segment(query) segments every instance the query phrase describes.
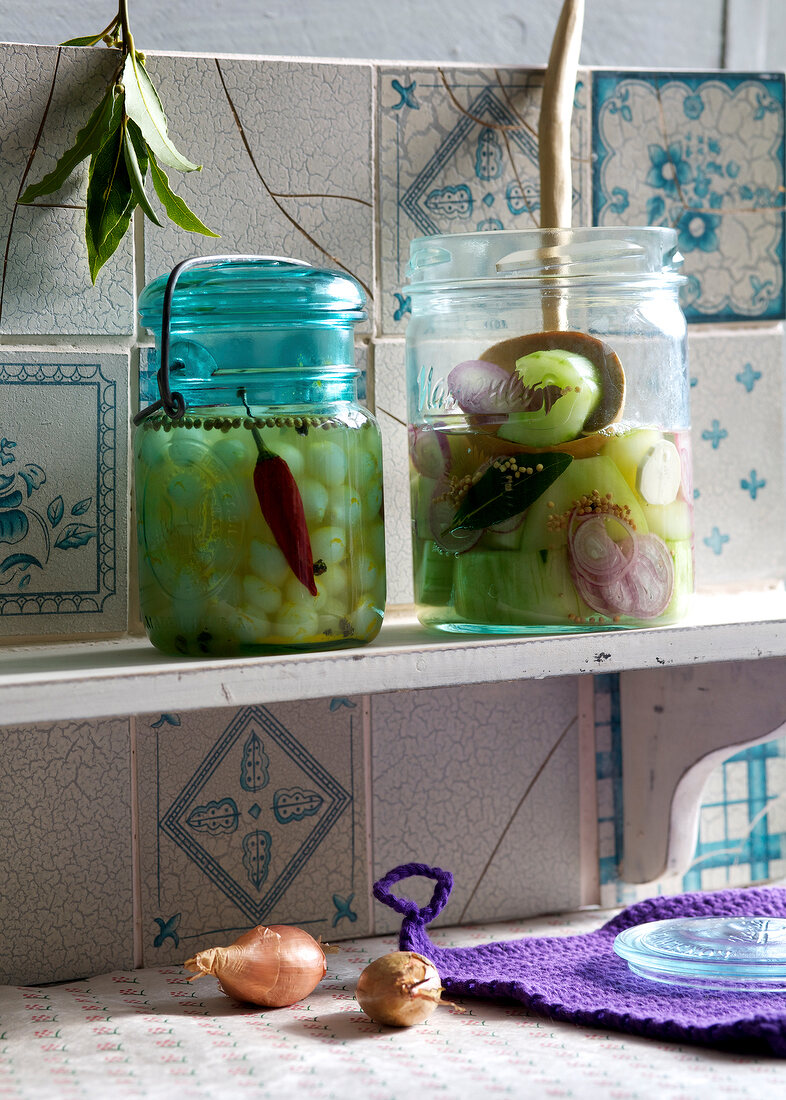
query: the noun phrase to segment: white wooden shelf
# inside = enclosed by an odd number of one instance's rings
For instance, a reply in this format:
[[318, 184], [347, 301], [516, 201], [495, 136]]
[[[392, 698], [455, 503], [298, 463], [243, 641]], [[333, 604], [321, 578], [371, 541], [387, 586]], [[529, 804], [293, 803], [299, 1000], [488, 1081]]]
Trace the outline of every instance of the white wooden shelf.
[[786, 656], [786, 594], [781, 590], [696, 598], [690, 619], [679, 626], [582, 634], [502, 638], [455, 637], [425, 633], [411, 613], [390, 612], [378, 638], [366, 647], [301, 655], [219, 660], [172, 659], [160, 654], [144, 639], [126, 637], [107, 641], [28, 645], [0, 649], [0, 725], [103, 717], [144, 712], [171, 711], [451, 685]]

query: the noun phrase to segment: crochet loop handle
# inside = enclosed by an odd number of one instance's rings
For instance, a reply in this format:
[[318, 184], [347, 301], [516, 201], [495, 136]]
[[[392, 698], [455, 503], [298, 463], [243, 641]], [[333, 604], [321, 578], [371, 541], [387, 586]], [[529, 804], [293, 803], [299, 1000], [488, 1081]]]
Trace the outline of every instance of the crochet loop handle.
[[[407, 863], [394, 868], [373, 885], [373, 893], [375, 898], [411, 920], [415, 920], [423, 924], [429, 924], [441, 912], [448, 900], [453, 886], [453, 875], [445, 870], [418, 863]], [[399, 897], [391, 893], [390, 887], [401, 880], [413, 876], [421, 876], [436, 880], [436, 885], [430, 903], [422, 909], [412, 900]]]

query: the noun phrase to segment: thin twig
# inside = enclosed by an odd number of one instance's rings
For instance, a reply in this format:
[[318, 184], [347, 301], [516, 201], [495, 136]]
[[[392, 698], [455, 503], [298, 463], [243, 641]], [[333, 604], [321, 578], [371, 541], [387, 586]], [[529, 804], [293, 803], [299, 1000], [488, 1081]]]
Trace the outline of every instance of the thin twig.
[[2, 321], [3, 306], [11, 239], [15, 220], [18, 208], [18, 201], [21, 196], [39, 144], [52, 102], [62, 49], [58, 48], [49, 94], [39, 126], [21, 179], [13, 208], [9, 225], [3, 260], [2, 277], [0, 284], [0, 321]]
[[321, 245], [317, 241], [283, 206], [269, 186], [258, 166], [240, 118], [224, 78], [223, 72], [218, 57], [215, 62], [224, 93], [233, 115], [235, 123], [248, 156], [257, 175], [263, 187], [283, 216], [320, 252], [336, 265], [354, 277], [363, 288], [369, 299], [373, 299], [373, 295], [369, 287], [361, 280], [344, 264]]
[[448, 82], [444, 72], [441, 68], [437, 68], [443, 85], [455, 107], [464, 115], [482, 126], [493, 130], [502, 131], [518, 131], [523, 127], [529, 130], [535, 136], [535, 131], [526, 122], [506, 123], [498, 123], [486, 120], [476, 115], [469, 111], [460, 103]]
[[372, 208], [372, 203], [359, 197], [340, 194], [320, 193], [289, 193], [275, 192], [271, 190], [270, 195], [275, 198], [301, 199], [306, 198], [323, 198], [354, 202]]
[[559, 736], [525, 789], [486, 862], [465, 904], [457, 922], [462, 923], [469, 907], [482, 881], [490, 867], [498, 851], [529, 794], [572, 727], [574, 726], [578, 717], [574, 715]]

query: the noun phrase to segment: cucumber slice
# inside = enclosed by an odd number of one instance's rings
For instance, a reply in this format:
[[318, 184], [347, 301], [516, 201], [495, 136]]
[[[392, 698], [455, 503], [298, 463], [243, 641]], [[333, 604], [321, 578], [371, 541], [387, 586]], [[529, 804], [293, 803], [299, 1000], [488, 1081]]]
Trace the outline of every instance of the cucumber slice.
[[415, 597], [416, 603], [440, 606], [450, 603], [452, 590], [455, 555], [443, 550], [433, 540], [422, 543], [419, 557], [416, 544]]
[[597, 616], [579, 597], [572, 582], [565, 550], [550, 551], [520, 552], [515, 555], [477, 550], [456, 559], [454, 592], [456, 612], [469, 623], [497, 625], [554, 624], [569, 625], [577, 620]]
[[568, 515], [578, 500], [585, 496], [590, 497], [595, 490], [603, 497], [611, 493], [611, 503], [630, 510], [625, 514], [639, 534], [646, 534], [649, 529], [644, 512], [635, 494], [612, 460], [604, 455], [581, 459], [575, 459], [540, 498], [531, 505], [525, 516], [520, 547], [522, 551], [560, 548], [567, 544], [567, 528], [558, 526], [559, 517]]
[[690, 599], [694, 589], [694, 566], [692, 541], [688, 539], [669, 541], [665, 542], [673, 559], [674, 571], [674, 581], [672, 598], [659, 621], [674, 621], [684, 618], [687, 613]]
[[617, 436], [610, 437], [603, 447], [601, 454], [611, 459], [616, 465], [631, 488], [635, 490], [638, 486], [639, 468], [646, 457], [663, 438], [661, 433], [654, 429], [640, 429]]
[[692, 519], [690, 506], [684, 500], [675, 500], [665, 505], [644, 504], [642, 508], [649, 530], [658, 535], [666, 542], [692, 540]]
[[[511, 413], [507, 422], [497, 432], [500, 437], [519, 443], [532, 446], [549, 446], [569, 441], [580, 435], [585, 423], [600, 401], [601, 390], [593, 363], [585, 356], [560, 349], [535, 351], [516, 360], [516, 370], [526, 390], [546, 390], [541, 406], [535, 410]], [[559, 396], [548, 395], [547, 387], [556, 387], [564, 392]]]

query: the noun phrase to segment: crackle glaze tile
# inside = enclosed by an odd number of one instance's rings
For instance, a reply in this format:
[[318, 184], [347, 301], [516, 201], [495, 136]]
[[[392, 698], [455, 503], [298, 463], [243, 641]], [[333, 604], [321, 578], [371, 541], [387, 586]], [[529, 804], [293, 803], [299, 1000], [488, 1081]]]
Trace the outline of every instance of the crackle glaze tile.
[[694, 321], [734, 321], [784, 318], [783, 248], [784, 120], [784, 74], [597, 72], [593, 73], [593, 218], [596, 225], [665, 225], [675, 227], [688, 281], [683, 297], [687, 318]]
[[142, 943], [145, 966], [179, 961], [198, 949], [234, 940], [239, 932], [258, 924], [296, 924], [329, 941], [365, 933], [368, 929], [368, 895], [362, 700], [338, 698], [243, 708], [142, 716], [136, 719], [140, 820]]
[[[446, 868], [456, 878], [451, 900], [439, 922], [452, 924], [548, 912], [580, 905], [580, 863], [578, 797], [577, 695], [575, 679], [556, 678], [548, 680], [392, 693], [372, 696], [373, 871], [376, 879], [399, 864], [413, 861]], [[396, 915], [378, 904], [374, 909], [377, 933], [398, 928]], [[406, 889], [421, 906], [429, 900], [430, 883], [413, 879]]]
[[405, 344], [401, 339], [375, 341], [373, 349], [374, 361], [375, 411], [382, 432], [385, 505], [386, 561], [388, 594], [387, 601], [389, 605], [408, 605], [414, 601], [413, 585], [411, 523], [407, 429], [407, 406], [405, 376]]
[[[404, 288], [411, 239], [426, 235], [500, 229], [528, 229], [539, 225], [539, 180], [537, 130], [543, 73], [523, 70], [421, 67], [383, 67], [378, 70], [378, 136], [381, 284], [377, 331], [392, 335], [403, 331], [412, 306]], [[577, 224], [589, 224], [589, 74], [582, 72], [576, 88], [572, 143], [574, 154], [574, 219]]]
[[20, 351], [0, 348], [0, 641], [19, 637], [123, 631], [127, 622], [127, 478], [128, 358], [127, 354]]
[[372, 284], [373, 209], [371, 155], [371, 66], [261, 59], [225, 59], [221, 58], [149, 56], [148, 68], [167, 109], [170, 135], [187, 156], [203, 166], [201, 173], [170, 172], [171, 186], [221, 239], [187, 234], [165, 221], [163, 228], [145, 226], [146, 278], [150, 280], [171, 269], [176, 262], [189, 256], [236, 253], [292, 256], [322, 267], [341, 267], [359, 279], [369, 292]]
[[786, 575], [784, 472], [783, 332], [751, 330], [708, 334], [693, 332], [689, 340], [696, 566], [697, 587], [706, 588], [716, 585], [743, 585], [777, 581]]
[[0, 820], [0, 875], [3, 885], [0, 907], [0, 981], [10, 984], [61, 981], [133, 965], [131, 813], [129, 728], [126, 719], [111, 719], [97, 722], [55, 724], [38, 727], [0, 727], [0, 799], [4, 808]]
[[[0, 97], [0, 236], [8, 250], [0, 288], [0, 332], [17, 335], [130, 335], [133, 331], [133, 248], [128, 235], [100, 273], [95, 286], [91, 283], [84, 237], [84, 209], [88, 165], [85, 161], [56, 193], [38, 198], [34, 205], [16, 205], [16, 200], [26, 186], [39, 180], [52, 169], [98, 104], [117, 64], [117, 53], [109, 50], [0, 45], [0, 63], [3, 73]], [[36, 135], [44, 123], [36, 146]]]

